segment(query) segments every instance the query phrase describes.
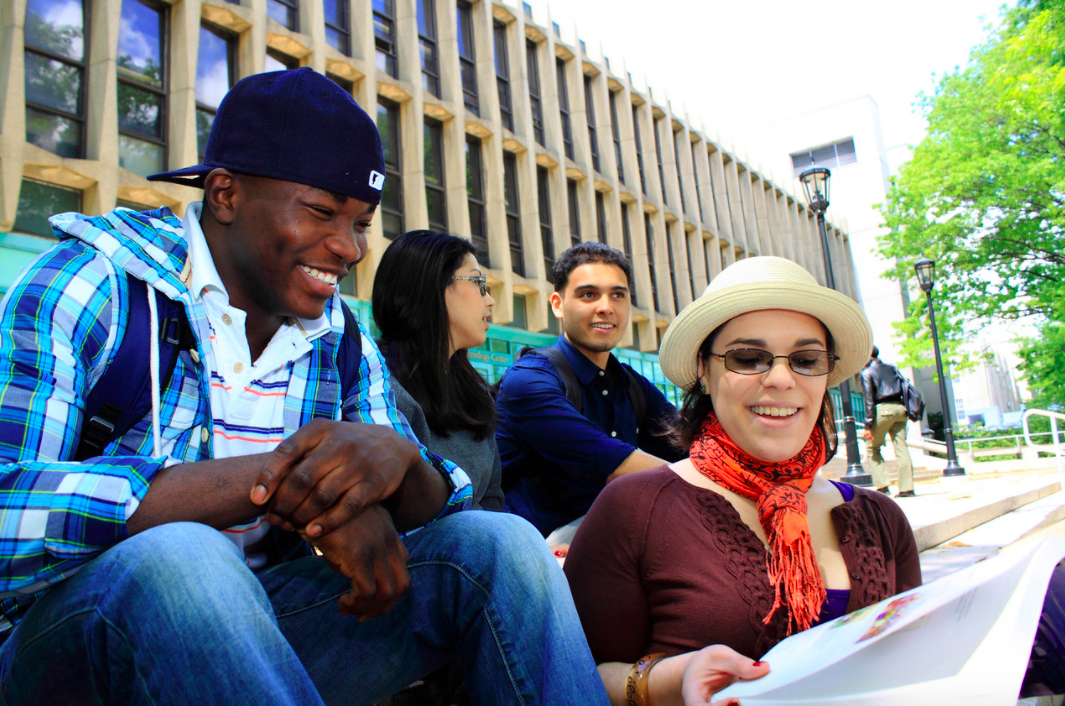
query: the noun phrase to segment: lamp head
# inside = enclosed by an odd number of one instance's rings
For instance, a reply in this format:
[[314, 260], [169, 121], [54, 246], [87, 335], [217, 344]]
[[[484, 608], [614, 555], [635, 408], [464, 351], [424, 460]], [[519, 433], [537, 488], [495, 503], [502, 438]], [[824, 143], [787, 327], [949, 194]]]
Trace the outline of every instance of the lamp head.
[[914, 264], [914, 266], [920, 287], [926, 293], [930, 292], [934, 285], [935, 279], [935, 264], [933, 260], [923, 257]]
[[829, 205], [829, 193], [830, 169], [819, 166], [813, 166], [801, 172], [799, 178], [802, 184], [806, 201], [810, 209], [816, 213], [823, 214]]

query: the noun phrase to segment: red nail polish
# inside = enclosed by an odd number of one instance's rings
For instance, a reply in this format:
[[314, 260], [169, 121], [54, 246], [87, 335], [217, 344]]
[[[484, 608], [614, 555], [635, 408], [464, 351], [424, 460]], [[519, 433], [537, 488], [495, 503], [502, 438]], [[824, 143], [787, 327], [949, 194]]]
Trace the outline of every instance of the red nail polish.
[[759, 661], [755, 661], [752, 666], [759, 667], [757, 666], [761, 666], [762, 663], [759, 659]]
[[553, 552], [556, 557], [560, 557], [560, 558], [565, 556], [565, 552], [559, 549], [558, 549]]

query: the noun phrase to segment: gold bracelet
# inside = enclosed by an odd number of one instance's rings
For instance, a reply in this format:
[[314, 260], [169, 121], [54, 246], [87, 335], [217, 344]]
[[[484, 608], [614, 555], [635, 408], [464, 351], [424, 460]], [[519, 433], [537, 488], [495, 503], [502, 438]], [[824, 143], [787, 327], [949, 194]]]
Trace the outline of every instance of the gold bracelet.
[[649, 706], [648, 683], [649, 674], [654, 665], [668, 655], [660, 652], [646, 655], [633, 664], [627, 678], [625, 696], [628, 706]]

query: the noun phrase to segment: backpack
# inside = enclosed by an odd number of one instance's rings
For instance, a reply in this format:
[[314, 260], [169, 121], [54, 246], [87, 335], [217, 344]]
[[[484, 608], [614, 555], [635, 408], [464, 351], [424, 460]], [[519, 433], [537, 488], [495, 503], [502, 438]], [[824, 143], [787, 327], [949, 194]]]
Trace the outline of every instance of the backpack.
[[[149, 368], [150, 327], [147, 285], [127, 272], [129, 319], [124, 337], [113, 354], [109, 366], [87, 396], [79, 444], [73, 460], [80, 461], [101, 455], [105, 446], [113, 440], [122, 436], [151, 412], [151, 376]], [[195, 349], [196, 341], [182, 304], [166, 297], [157, 297], [160, 341], [159, 349], [160, 387], [166, 389], [174, 372], [180, 351]], [[355, 314], [341, 301], [345, 322], [345, 331], [338, 344], [337, 363], [342, 392], [351, 389], [356, 381], [362, 356], [361, 336]]]
[[918, 422], [922, 419], [925, 407], [925, 403], [920, 393], [915, 386], [910, 383], [907, 379], [900, 374], [903, 403], [906, 409], [907, 417], [910, 421]]
[[[561, 350], [554, 346], [539, 348], [534, 348], [527, 346], [520, 348], [515, 357], [515, 363], [526, 354], [538, 355], [548, 359], [563, 381], [567, 398], [579, 414], [583, 414], [583, 403], [580, 385], [569, 361]], [[628, 397], [634, 413], [636, 424], [638, 430], [642, 427], [646, 417], [646, 395], [636, 373], [628, 367], [623, 365], [623, 369], [629, 377]]]

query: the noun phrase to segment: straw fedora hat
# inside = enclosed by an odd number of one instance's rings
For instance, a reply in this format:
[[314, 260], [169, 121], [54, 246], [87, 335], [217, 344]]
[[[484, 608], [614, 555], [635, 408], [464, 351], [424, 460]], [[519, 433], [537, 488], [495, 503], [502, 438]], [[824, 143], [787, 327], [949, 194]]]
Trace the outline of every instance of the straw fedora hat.
[[734, 317], [754, 311], [778, 309], [806, 313], [820, 320], [831, 334], [839, 360], [827, 379], [828, 386], [833, 387], [861, 370], [867, 362], [873, 346], [871, 326], [860, 306], [848, 296], [820, 285], [811, 274], [794, 262], [780, 257], [762, 256], [739, 260], [715, 277], [699, 298], [686, 307], [670, 324], [661, 343], [659, 361], [664, 374], [671, 382], [685, 390], [690, 390], [698, 380], [697, 358], [700, 347], [710, 333]]

